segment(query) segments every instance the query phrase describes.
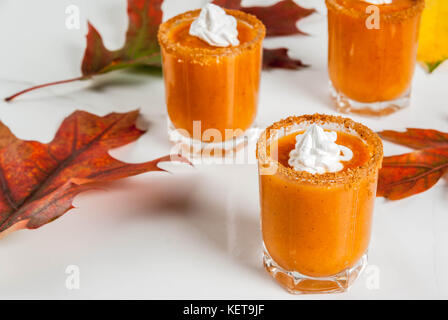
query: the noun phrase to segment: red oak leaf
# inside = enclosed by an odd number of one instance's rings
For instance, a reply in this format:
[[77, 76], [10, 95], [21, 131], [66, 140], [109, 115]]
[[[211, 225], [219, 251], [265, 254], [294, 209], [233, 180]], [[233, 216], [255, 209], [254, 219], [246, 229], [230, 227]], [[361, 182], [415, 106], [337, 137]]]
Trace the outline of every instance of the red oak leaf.
[[380, 170], [377, 196], [384, 197], [392, 200], [396, 200], [405, 198], [425, 191], [432, 187], [448, 170], [448, 146], [441, 148], [429, 148], [401, 155], [384, 158], [382, 170]]
[[128, 0], [128, 10], [129, 24], [124, 45], [120, 50], [110, 51], [104, 45], [101, 36], [95, 28], [88, 22], [87, 44], [81, 68], [82, 72], [82, 76], [71, 79], [53, 82], [28, 88], [4, 99], [9, 101], [22, 94], [39, 88], [81, 80], [88, 79], [95, 75], [102, 74], [111, 71], [139, 65], [160, 65], [161, 56], [157, 38], [157, 33], [158, 27], [162, 20], [162, 14], [161, 6], [164, 0]]
[[396, 200], [404, 198], [426, 191], [439, 181], [448, 170], [448, 134], [436, 130], [408, 128], [405, 132], [401, 132], [390, 130], [383, 131], [378, 133], [383, 139], [412, 148], [421, 150], [401, 155], [389, 157], [385, 157], [383, 161], [383, 166], [380, 171], [379, 176], [377, 196], [385, 197], [392, 200]]
[[402, 145], [412, 148], [416, 149], [420, 149], [432, 147], [448, 147], [448, 134], [436, 130], [408, 128], [405, 132], [401, 132], [390, 130], [383, 131], [378, 133], [383, 139]]
[[269, 49], [263, 48], [263, 68], [266, 69], [278, 68], [289, 69], [295, 70], [303, 67], [307, 67], [307, 65], [303, 64], [301, 60], [291, 58], [288, 54], [288, 48], [283, 48]]
[[[34, 229], [54, 220], [73, 207], [72, 200], [78, 193], [94, 188], [94, 183], [114, 180], [150, 171], [164, 171], [157, 166], [160, 162], [174, 160], [188, 162], [180, 157], [171, 158], [167, 156], [148, 162], [136, 164], [128, 164], [115, 159], [108, 154], [109, 150], [129, 143], [139, 138], [145, 132], [135, 127], [138, 110], [126, 113], [112, 113], [103, 117], [99, 117], [86, 112], [76, 111], [63, 121], [54, 139], [50, 143], [45, 144], [34, 141], [24, 141], [17, 138], [9, 138], [9, 143], [0, 148], [0, 232], [17, 230], [23, 228]], [[9, 136], [9, 130], [2, 124], [0, 130], [0, 136]]]
[[233, 9], [237, 9], [257, 16], [266, 26], [266, 36], [281, 36], [297, 34], [306, 34], [297, 28], [297, 21], [310, 15], [316, 11], [315, 9], [307, 9], [298, 5], [292, 0], [283, 0], [273, 5], [261, 7], [262, 6], [246, 7], [241, 6], [241, 0], [214, 0], [213, 3], [226, 8]]

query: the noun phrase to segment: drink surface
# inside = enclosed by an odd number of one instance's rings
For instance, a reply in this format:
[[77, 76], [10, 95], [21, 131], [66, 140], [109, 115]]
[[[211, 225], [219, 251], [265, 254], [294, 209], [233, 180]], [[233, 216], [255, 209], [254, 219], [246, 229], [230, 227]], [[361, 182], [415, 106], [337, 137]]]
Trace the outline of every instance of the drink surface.
[[[337, 137], [336, 144], [341, 145], [347, 147], [352, 150], [354, 155], [352, 159], [346, 162], [341, 162], [344, 166], [344, 171], [350, 168], [354, 168], [364, 164], [369, 160], [370, 154], [369, 150], [363, 141], [357, 137], [353, 135], [343, 132], [337, 132]], [[289, 157], [289, 153], [295, 148], [296, 138], [297, 134], [301, 134], [303, 132], [295, 132], [297, 133], [290, 134], [279, 139], [274, 142], [278, 151], [278, 156], [273, 158], [286, 167], [290, 167], [288, 163]]]
[[[178, 43], [179, 45], [191, 48], [197, 48], [208, 49], [212, 50], [217, 48], [217, 47], [210, 45], [206, 42], [195, 36], [189, 35], [189, 30], [193, 20], [189, 21], [183, 21], [171, 30], [170, 39], [174, 42]], [[256, 35], [255, 30], [248, 24], [243, 21], [239, 20], [237, 22], [238, 38], [240, 42], [240, 45], [250, 41], [254, 39]]]

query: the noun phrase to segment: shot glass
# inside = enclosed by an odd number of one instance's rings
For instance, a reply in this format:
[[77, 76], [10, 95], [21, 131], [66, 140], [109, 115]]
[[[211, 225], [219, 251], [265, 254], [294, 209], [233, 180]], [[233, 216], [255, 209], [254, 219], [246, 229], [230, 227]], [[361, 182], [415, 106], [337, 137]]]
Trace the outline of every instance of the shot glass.
[[171, 141], [184, 146], [194, 153], [200, 153], [205, 150], [215, 156], [224, 152], [237, 150], [239, 146], [252, 138], [250, 135], [255, 132], [250, 130], [255, 120], [257, 112], [260, 77], [262, 62], [262, 43], [265, 36], [265, 27], [255, 16], [236, 10], [226, 10], [226, 13], [236, 18], [240, 44], [236, 46], [222, 47], [215, 47], [187, 33], [191, 24], [198, 16], [200, 11], [196, 10], [181, 14], [167, 21], [160, 26], [158, 36], [162, 52], [163, 63], [162, 63], [165, 86], [168, 117], [168, 131]]
[[328, 56], [328, 66], [330, 81], [330, 90], [337, 110], [346, 113], [350, 112], [363, 115], [378, 116], [387, 115], [406, 107], [410, 104], [411, 86], [416, 60], [419, 29], [421, 14], [424, 7], [424, 0], [393, 0], [391, 4], [376, 5], [360, 0], [326, 0], [328, 11], [328, 35], [329, 39]]
[[[273, 124], [261, 135], [257, 145], [261, 215], [261, 226], [264, 249], [263, 263], [265, 268], [274, 279], [290, 292], [296, 294], [341, 292], [347, 290], [359, 275], [367, 263], [367, 252], [371, 235], [372, 219], [379, 170], [383, 155], [381, 139], [367, 127], [346, 118], [317, 114], [297, 117], [291, 117]], [[325, 130], [332, 130], [337, 132], [339, 144], [350, 147], [354, 154], [353, 160], [340, 171], [320, 174], [314, 174], [304, 171], [297, 171], [288, 165], [288, 154], [294, 147], [295, 135], [302, 133], [312, 124], [317, 124]]]

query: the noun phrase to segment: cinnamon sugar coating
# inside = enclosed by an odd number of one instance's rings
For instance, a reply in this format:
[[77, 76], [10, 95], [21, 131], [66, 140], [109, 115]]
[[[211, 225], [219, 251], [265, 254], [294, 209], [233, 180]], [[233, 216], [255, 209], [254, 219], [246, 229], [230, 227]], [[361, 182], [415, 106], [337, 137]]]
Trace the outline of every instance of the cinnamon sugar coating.
[[[302, 182], [318, 185], [343, 184], [349, 184], [357, 182], [364, 177], [369, 176], [381, 167], [383, 155], [383, 147], [382, 142], [378, 135], [365, 126], [348, 118], [337, 116], [317, 114], [312, 115], [292, 116], [274, 123], [265, 130], [258, 141], [257, 146], [256, 155], [259, 162], [259, 166], [268, 167], [273, 165], [277, 166], [277, 174], [281, 174], [288, 178]], [[290, 128], [299, 124], [315, 124], [319, 125], [332, 124], [337, 126], [339, 131], [355, 134], [365, 143], [370, 153], [370, 157], [363, 165], [353, 168], [349, 168], [336, 172], [329, 172], [322, 174], [314, 174], [304, 171], [297, 171], [290, 167], [286, 167], [270, 156], [270, 145], [273, 141], [272, 134], [279, 130]]]

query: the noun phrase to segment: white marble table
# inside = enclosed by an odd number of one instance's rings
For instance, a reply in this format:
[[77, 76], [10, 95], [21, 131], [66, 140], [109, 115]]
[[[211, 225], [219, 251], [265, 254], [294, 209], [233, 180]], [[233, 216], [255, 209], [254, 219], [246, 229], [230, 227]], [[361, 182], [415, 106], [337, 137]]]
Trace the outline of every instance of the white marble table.
[[[0, 240], [0, 298], [173, 298], [324, 299], [369, 298], [448, 298], [448, 189], [443, 181], [428, 192], [395, 203], [377, 199], [370, 253], [371, 268], [357, 282], [350, 292], [336, 295], [292, 296], [276, 284], [261, 267], [257, 167], [252, 163], [236, 165], [200, 165], [195, 169], [165, 164], [175, 174], [149, 173], [112, 184], [105, 190], [85, 193], [75, 199], [76, 208], [54, 222], [34, 231], [19, 231]], [[106, 45], [112, 49], [122, 45], [127, 24], [124, 0], [3, 0], [0, 4], [0, 37], [2, 44], [0, 52], [0, 96], [4, 96], [29, 85], [78, 76], [85, 43], [86, 19], [90, 19], [103, 35]], [[50, 88], [25, 96], [10, 104], [0, 102], [0, 117], [19, 138], [49, 142], [63, 118], [77, 108], [102, 115], [115, 111], [126, 111], [140, 107], [144, 122], [150, 123], [148, 132], [136, 142], [111, 152], [113, 156], [127, 162], [142, 162], [167, 154], [170, 148], [165, 129], [165, 113], [163, 83], [159, 74], [142, 74], [119, 72], [100, 77], [95, 80]], [[286, 46], [291, 48], [291, 54], [310, 64], [310, 68], [298, 72], [278, 70], [263, 73], [258, 123], [265, 125], [288, 115], [319, 112], [333, 113], [327, 91], [326, 48], [326, 20], [323, 0], [301, 0], [301, 4], [317, 7], [320, 13], [301, 21], [301, 28], [310, 33], [310, 37], [288, 37], [266, 40], [266, 47]], [[421, 68], [417, 68], [411, 107], [394, 115], [379, 119], [352, 117], [376, 130], [411, 127], [432, 128], [448, 132], [448, 70], [446, 66], [429, 76]], [[191, 8], [201, 7], [205, 1], [165, 0], [166, 18]], [[78, 31], [65, 28], [66, 7], [73, 4], [80, 8], [82, 26]], [[71, 265], [79, 266], [80, 290], [66, 289], [66, 268]], [[408, 149], [385, 143], [385, 155], [403, 152]], [[243, 2], [247, 4], [269, 4], [275, 1], [258, 1]], [[372, 283], [370, 276], [379, 272], [379, 282]]]

